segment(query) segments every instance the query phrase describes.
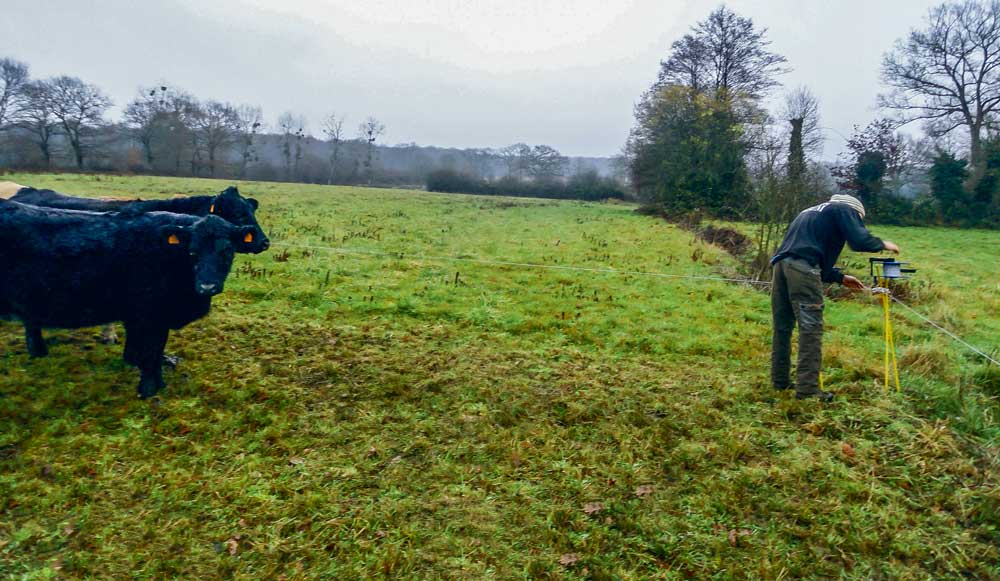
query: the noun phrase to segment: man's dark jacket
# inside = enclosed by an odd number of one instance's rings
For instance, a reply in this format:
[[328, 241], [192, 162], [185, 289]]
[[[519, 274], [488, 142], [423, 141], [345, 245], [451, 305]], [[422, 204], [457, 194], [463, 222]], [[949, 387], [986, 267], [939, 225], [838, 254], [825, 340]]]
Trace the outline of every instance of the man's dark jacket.
[[796, 257], [806, 261], [814, 267], [820, 267], [822, 282], [833, 283], [842, 283], [844, 276], [842, 272], [834, 266], [846, 242], [856, 252], [877, 252], [885, 249], [882, 240], [872, 235], [865, 227], [857, 211], [847, 204], [826, 202], [802, 211], [792, 222], [776, 254], [771, 260], [771, 265], [787, 257]]

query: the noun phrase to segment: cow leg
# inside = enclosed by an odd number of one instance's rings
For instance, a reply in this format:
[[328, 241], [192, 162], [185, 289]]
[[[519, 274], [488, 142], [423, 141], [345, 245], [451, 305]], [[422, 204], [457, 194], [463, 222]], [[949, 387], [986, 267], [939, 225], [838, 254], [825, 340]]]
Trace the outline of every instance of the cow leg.
[[165, 386], [162, 374], [162, 366], [163, 354], [169, 332], [165, 327], [161, 329], [145, 329], [136, 334], [129, 335], [127, 341], [139, 340], [134, 346], [134, 352], [141, 374], [138, 390], [139, 396], [144, 399], [156, 394], [157, 391]]
[[140, 323], [134, 323], [124, 322], [125, 337], [123, 355], [123, 360], [128, 364], [136, 367], [140, 367], [139, 346], [144, 342], [144, 337], [148, 330]]
[[43, 357], [48, 354], [48, 350], [41, 332], [41, 327], [36, 324], [24, 321], [25, 335], [28, 352], [31, 357]]
[[[129, 341], [129, 332], [126, 325], [126, 335], [125, 346], [123, 354], [123, 359], [127, 364], [138, 367], [139, 365], [138, 355], [136, 354], [135, 343]], [[180, 358], [176, 356], [172, 356], [164, 354], [162, 360], [162, 364], [174, 369], [176, 368], [180, 360]]]
[[134, 366], [138, 366], [139, 364], [136, 352], [136, 346], [140, 341], [138, 337], [138, 331], [130, 330], [126, 324], [126, 338], [123, 353], [123, 360], [128, 364]]

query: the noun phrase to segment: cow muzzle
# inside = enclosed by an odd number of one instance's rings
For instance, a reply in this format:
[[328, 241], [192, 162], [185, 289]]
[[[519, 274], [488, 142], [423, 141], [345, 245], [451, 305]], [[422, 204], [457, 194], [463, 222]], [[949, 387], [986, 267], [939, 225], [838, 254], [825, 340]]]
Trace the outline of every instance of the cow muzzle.
[[200, 283], [197, 288], [198, 295], [209, 296], [213, 296], [222, 292], [222, 285], [217, 283]]

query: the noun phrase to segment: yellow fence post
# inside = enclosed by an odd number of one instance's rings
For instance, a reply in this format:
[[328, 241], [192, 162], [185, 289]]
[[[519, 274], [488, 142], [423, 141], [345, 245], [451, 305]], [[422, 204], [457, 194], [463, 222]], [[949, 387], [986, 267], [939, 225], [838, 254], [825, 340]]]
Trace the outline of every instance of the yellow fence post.
[[880, 291], [883, 308], [884, 338], [885, 347], [884, 358], [884, 388], [889, 390], [890, 382], [890, 363], [894, 381], [897, 392], [901, 391], [894, 339], [891, 322], [890, 309], [891, 299], [887, 279], [882, 279], [881, 282], [884, 286]]

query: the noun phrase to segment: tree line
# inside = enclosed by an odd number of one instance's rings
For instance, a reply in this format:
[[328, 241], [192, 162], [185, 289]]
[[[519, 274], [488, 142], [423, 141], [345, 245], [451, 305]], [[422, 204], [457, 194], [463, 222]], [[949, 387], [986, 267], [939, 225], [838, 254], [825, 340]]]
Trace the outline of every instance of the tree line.
[[[500, 195], [560, 199], [601, 200], [614, 198], [623, 200], [626, 196], [626, 189], [622, 180], [610, 175], [603, 176], [594, 168], [578, 167], [570, 171], [569, 160], [552, 147], [545, 145], [530, 146], [522, 142], [496, 150], [492, 154], [502, 161], [502, 174], [489, 176], [451, 169], [440, 169], [429, 173], [426, 186], [429, 191], [486, 195]], [[620, 163], [614, 167], [620, 168]]]
[[[762, 259], [776, 242], [780, 231], [800, 209], [839, 190], [860, 196], [874, 222], [1000, 227], [1000, 136], [997, 132], [997, 108], [1000, 104], [1000, 0], [965, 0], [945, 3], [931, 10], [922, 26], [894, 44], [883, 57], [881, 75], [885, 90], [877, 99], [884, 116], [856, 129], [834, 165], [817, 160], [824, 139], [817, 98], [805, 86], [787, 92], [779, 110], [768, 111], [762, 103], [779, 85], [778, 78], [789, 70], [787, 57], [771, 51], [766, 29], [722, 5], [672, 45], [655, 81], [641, 97], [635, 109], [635, 122], [624, 149], [630, 182], [640, 200], [670, 215], [680, 216], [696, 211], [724, 218], [750, 219], [762, 223], [759, 244]], [[920, 124], [920, 136], [910, 137], [898, 131], [908, 124]]]
[[164, 83], [139, 88], [134, 98], [124, 105], [120, 120], [108, 120], [112, 100], [97, 86], [70, 75], [32, 80], [28, 64], [4, 57], [0, 61], [0, 168], [125, 172], [332, 184], [349, 184], [422, 187], [433, 172], [453, 172], [469, 180], [494, 181], [502, 177], [512, 184], [539, 181], [553, 183], [569, 174], [608, 174], [615, 169], [601, 158], [568, 158], [549, 146], [517, 144], [497, 149], [452, 149], [405, 144], [383, 145], [386, 126], [373, 115], [360, 121], [353, 132], [345, 114], [331, 113], [321, 120], [317, 137], [311, 133], [305, 116], [284, 111], [273, 123], [267, 123], [261, 106], [200, 99], [188, 92]]

